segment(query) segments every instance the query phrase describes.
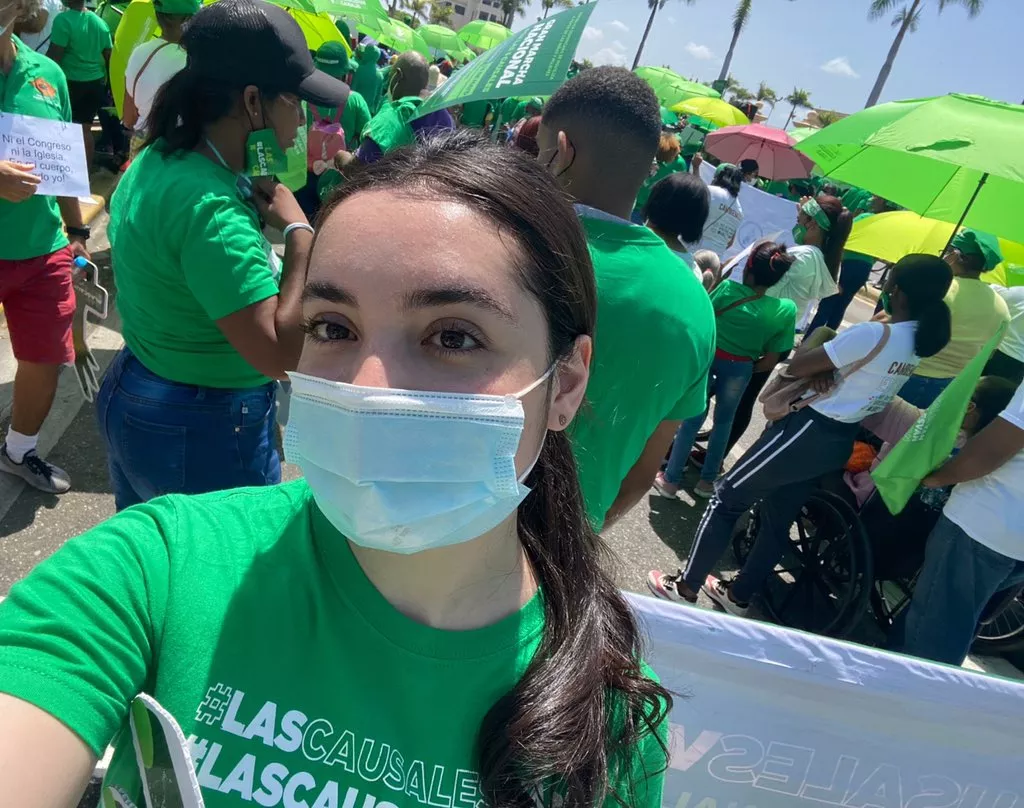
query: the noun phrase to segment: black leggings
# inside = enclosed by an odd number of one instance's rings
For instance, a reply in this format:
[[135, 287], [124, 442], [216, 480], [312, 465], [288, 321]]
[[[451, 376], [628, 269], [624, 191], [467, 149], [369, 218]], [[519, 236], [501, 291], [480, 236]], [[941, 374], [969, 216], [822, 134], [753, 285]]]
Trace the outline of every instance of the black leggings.
[[727, 446], [727, 455], [742, 436], [748, 427], [752, 416], [753, 409], [757, 402], [757, 398], [767, 382], [773, 371], [755, 371], [752, 376], [740, 401], [733, 422]]

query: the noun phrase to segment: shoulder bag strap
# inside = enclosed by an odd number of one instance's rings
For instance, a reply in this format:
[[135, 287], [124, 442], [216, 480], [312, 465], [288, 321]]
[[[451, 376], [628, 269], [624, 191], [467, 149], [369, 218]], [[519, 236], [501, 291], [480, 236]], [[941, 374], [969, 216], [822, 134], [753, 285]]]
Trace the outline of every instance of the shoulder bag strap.
[[165, 42], [152, 51], [141, 67], [134, 80], [131, 94], [133, 98], [135, 97], [139, 80], [158, 52], [172, 43]]
[[842, 369], [842, 374], [844, 378], [848, 377], [854, 373], [861, 369], [876, 358], [886, 346], [890, 336], [890, 328], [889, 324], [883, 324], [884, 331], [882, 336], [874, 348], [863, 358], [847, 366]]
[[716, 318], [729, 311], [742, 305], [755, 300], [759, 299], [764, 296], [760, 294], [756, 294], [741, 299], [730, 304], [719, 310], [715, 310], [715, 316]]

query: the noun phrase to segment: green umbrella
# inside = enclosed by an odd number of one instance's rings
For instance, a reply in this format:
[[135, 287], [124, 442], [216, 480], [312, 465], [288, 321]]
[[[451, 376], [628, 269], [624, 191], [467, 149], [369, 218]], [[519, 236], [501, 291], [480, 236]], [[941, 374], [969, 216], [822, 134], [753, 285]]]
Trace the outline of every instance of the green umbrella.
[[431, 57], [430, 48], [417, 31], [398, 19], [389, 19], [389, 29], [383, 30], [376, 40], [398, 52], [415, 51], [427, 58]]
[[826, 176], [862, 188], [921, 215], [978, 229], [1013, 241], [1024, 242], [1024, 155], [1024, 106], [1003, 103], [977, 96], [953, 94], [933, 98], [889, 103], [869, 108], [828, 126], [795, 147], [809, 156]]
[[460, 52], [464, 46], [462, 41], [454, 31], [446, 26], [434, 24], [424, 24], [415, 29], [420, 34], [427, 45], [431, 48], [447, 53]]
[[478, 19], [470, 22], [463, 26], [458, 33], [459, 38], [468, 45], [485, 50], [497, 45], [514, 34], [511, 30], [499, 23]]
[[662, 105], [670, 108], [681, 102], [691, 98], [698, 97], [720, 98], [720, 94], [708, 86], [687, 80], [673, 71], [666, 68], [641, 66], [633, 71], [651, 86]]
[[786, 133], [794, 140], [799, 143], [805, 140], [820, 130], [805, 127], [798, 127]]

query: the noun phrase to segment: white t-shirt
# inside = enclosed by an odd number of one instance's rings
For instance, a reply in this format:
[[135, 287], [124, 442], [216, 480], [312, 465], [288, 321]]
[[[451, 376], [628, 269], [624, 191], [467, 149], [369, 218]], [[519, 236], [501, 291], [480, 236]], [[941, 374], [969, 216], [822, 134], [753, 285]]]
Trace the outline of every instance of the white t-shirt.
[[992, 289], [1006, 302], [1010, 315], [1010, 320], [999, 349], [1003, 353], [1024, 363], [1024, 286], [1018, 286], [1007, 288], [992, 284]]
[[862, 368], [844, 378], [840, 369], [862, 359], [878, 344], [885, 331], [881, 323], [869, 322], [853, 325], [822, 346], [837, 369], [838, 384], [830, 394], [809, 405], [821, 414], [843, 423], [858, 423], [866, 417], [882, 410], [889, 404], [916, 369], [920, 361], [914, 352], [914, 340], [917, 324], [914, 320], [891, 325], [889, 340], [878, 356]]
[[[134, 130], [140, 133], [145, 131], [146, 122], [156, 95], [159, 90], [167, 81], [184, 68], [186, 61], [186, 51], [179, 45], [166, 43], [163, 39], [155, 38], [135, 48], [128, 61], [125, 74], [126, 93], [131, 94], [140, 114]], [[139, 74], [148, 59], [159, 48], [141, 75]]]
[[714, 251], [721, 259], [733, 239], [743, 219], [743, 212], [738, 198], [732, 197], [726, 189], [711, 184], [708, 188], [710, 195], [710, 212], [704, 228], [702, 238], [698, 245], [690, 248], [694, 252], [704, 249]]
[[778, 283], [768, 289], [766, 295], [771, 297], [791, 299], [797, 304], [797, 320], [798, 328], [804, 325], [816, 303], [822, 299], [838, 293], [838, 286], [829, 273], [822, 251], [818, 247], [810, 245], [797, 245], [789, 248], [788, 252], [795, 258], [795, 262]]
[[[1024, 532], [1020, 524], [1024, 508], [1024, 451], [1020, 451], [1001, 467], [980, 479], [956, 485], [943, 511], [944, 515], [966, 532], [972, 539], [1005, 556], [1024, 562]], [[1024, 430], [1024, 383], [1017, 390], [1009, 405], [1000, 415], [1020, 430]]]
[[42, 0], [41, 7], [49, 13], [43, 28], [39, 33], [27, 33], [18, 36], [24, 44], [33, 50], [45, 54], [49, 48], [52, 25], [56, 16], [65, 9], [61, 0]]

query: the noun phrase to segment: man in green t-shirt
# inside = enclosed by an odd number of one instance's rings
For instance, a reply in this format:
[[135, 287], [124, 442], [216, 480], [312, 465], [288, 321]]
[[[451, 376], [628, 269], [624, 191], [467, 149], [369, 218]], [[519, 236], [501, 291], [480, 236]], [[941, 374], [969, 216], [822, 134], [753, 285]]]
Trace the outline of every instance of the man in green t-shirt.
[[[0, 159], [0, 293], [17, 367], [14, 384], [12, 415], [5, 443], [0, 448], [0, 470], [20, 477], [38, 489], [51, 493], [63, 493], [71, 487], [67, 473], [36, 455], [37, 437], [54, 401], [60, 367], [76, 358], [71, 328], [76, 304], [71, 281], [73, 257], [88, 256], [85, 245], [90, 232], [83, 225], [78, 200], [35, 194], [40, 178], [28, 159]], [[71, 112], [65, 76], [52, 61], [30, 49], [12, 35], [13, 22], [24, 10], [20, 1], [0, 8], [0, 112], [70, 122]]]
[[112, 45], [111, 34], [106, 22], [84, 6], [84, 0], [64, 0], [67, 9], [56, 16], [51, 31], [51, 42], [47, 55], [61, 66], [66, 76], [72, 111], [72, 121], [83, 126], [87, 163], [91, 170], [95, 144], [91, 129], [92, 123], [99, 110], [107, 101], [107, 86]]
[[633, 507], [647, 491], [682, 419], [701, 413], [705, 405], [706, 381], [715, 346], [714, 315], [706, 293], [690, 269], [650, 229], [629, 222], [633, 204], [654, 159], [662, 129], [658, 101], [647, 84], [624, 68], [603, 67], [586, 70], [562, 86], [546, 104], [538, 136], [539, 158], [575, 198], [594, 264], [598, 295], [598, 321], [586, 410], [575, 420], [571, 434], [588, 514], [597, 528], [609, 524]]

